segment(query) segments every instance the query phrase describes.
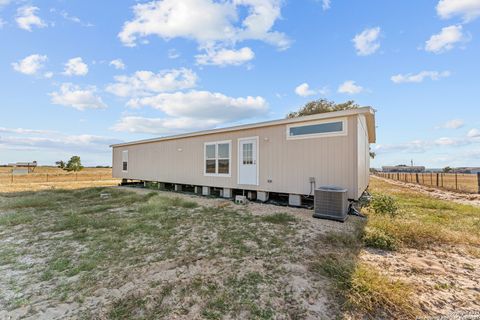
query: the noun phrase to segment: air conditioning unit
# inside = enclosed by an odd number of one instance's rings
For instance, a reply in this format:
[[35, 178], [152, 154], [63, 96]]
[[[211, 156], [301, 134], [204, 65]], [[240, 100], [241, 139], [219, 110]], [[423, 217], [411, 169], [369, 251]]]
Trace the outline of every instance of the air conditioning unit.
[[347, 195], [347, 189], [342, 188], [333, 186], [324, 186], [315, 190], [314, 197], [314, 212], [313, 217], [318, 218], [330, 219], [340, 221], [345, 221], [347, 217], [349, 205]]

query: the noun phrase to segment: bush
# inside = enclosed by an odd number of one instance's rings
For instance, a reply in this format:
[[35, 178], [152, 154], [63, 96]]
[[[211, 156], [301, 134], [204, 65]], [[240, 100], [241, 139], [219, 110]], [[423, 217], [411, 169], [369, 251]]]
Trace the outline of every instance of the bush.
[[397, 249], [398, 245], [396, 239], [392, 236], [388, 234], [381, 230], [374, 228], [367, 228], [363, 239], [366, 246], [379, 249], [392, 251]]
[[396, 201], [393, 197], [387, 195], [381, 194], [378, 194], [374, 195], [371, 201], [370, 206], [376, 214], [388, 215], [392, 217], [396, 216], [398, 211], [398, 207]]

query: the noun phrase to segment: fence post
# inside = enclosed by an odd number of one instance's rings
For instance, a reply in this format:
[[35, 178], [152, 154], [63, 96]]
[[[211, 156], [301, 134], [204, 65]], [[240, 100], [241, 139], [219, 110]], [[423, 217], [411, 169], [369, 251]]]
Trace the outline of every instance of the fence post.
[[437, 173], [436, 176], [436, 186], [439, 187], [439, 173]]
[[11, 183], [15, 182], [14, 181], [14, 176], [12, 172], [11, 177]]
[[477, 174], [477, 178], [478, 190], [479, 195], [480, 193], [480, 172], [478, 173]]
[[419, 175], [420, 174], [416, 173], [416, 183], [419, 184], [420, 184], [419, 179]]
[[458, 190], [458, 180], [457, 173], [455, 173], [455, 189]]

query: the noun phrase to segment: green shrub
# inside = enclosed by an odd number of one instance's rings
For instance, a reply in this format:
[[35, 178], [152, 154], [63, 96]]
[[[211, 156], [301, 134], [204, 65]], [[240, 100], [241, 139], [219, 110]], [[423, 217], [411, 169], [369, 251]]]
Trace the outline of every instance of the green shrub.
[[392, 251], [397, 249], [398, 245], [396, 239], [392, 236], [386, 233], [382, 230], [374, 228], [367, 228], [363, 239], [366, 246], [379, 249], [386, 250], [390, 250]]
[[388, 215], [392, 217], [396, 216], [398, 212], [398, 207], [395, 199], [392, 197], [388, 195], [382, 194], [378, 194], [374, 195], [371, 201], [370, 206], [376, 214]]

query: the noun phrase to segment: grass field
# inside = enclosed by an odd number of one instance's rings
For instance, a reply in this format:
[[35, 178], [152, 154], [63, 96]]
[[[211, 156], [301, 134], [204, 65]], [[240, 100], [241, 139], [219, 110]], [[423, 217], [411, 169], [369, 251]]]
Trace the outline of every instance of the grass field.
[[56, 189], [75, 189], [91, 187], [112, 186], [117, 185], [121, 180], [112, 178], [112, 168], [85, 168], [78, 173], [68, 172], [56, 167], [46, 167], [42, 166], [35, 168], [35, 172], [24, 175], [15, 175], [12, 177], [11, 171], [13, 167], [0, 167], [0, 192], [14, 192], [40, 190]]
[[376, 175], [391, 179], [410, 183], [414, 183], [426, 186], [460, 192], [471, 193], [477, 193], [480, 191], [479, 186], [478, 175], [474, 174], [436, 173], [385, 173], [380, 172]]
[[[133, 191], [108, 188], [7, 193], [0, 194], [0, 311], [0, 317], [20, 318], [28, 316], [48, 319], [57, 317], [125, 319], [190, 318], [211, 319], [235, 318], [266, 319], [398, 318], [413, 319], [418, 316], [431, 316], [452, 310], [478, 310], [480, 297], [474, 289], [480, 278], [476, 266], [480, 265], [480, 212], [477, 208], [434, 199], [374, 178], [371, 189], [374, 194], [393, 195], [399, 208], [398, 214], [393, 217], [365, 209], [368, 220], [351, 217], [344, 223], [313, 219], [309, 210], [286, 208], [260, 204], [237, 206], [228, 201], [165, 192]], [[423, 255], [436, 264], [437, 255], [452, 263], [452, 269], [430, 274], [409, 263], [411, 256]], [[447, 301], [443, 309], [439, 307], [438, 298]], [[100, 193], [110, 193], [110, 198], [100, 199]], [[457, 264], [458, 251], [463, 260]], [[400, 264], [403, 269], [391, 269]]]

